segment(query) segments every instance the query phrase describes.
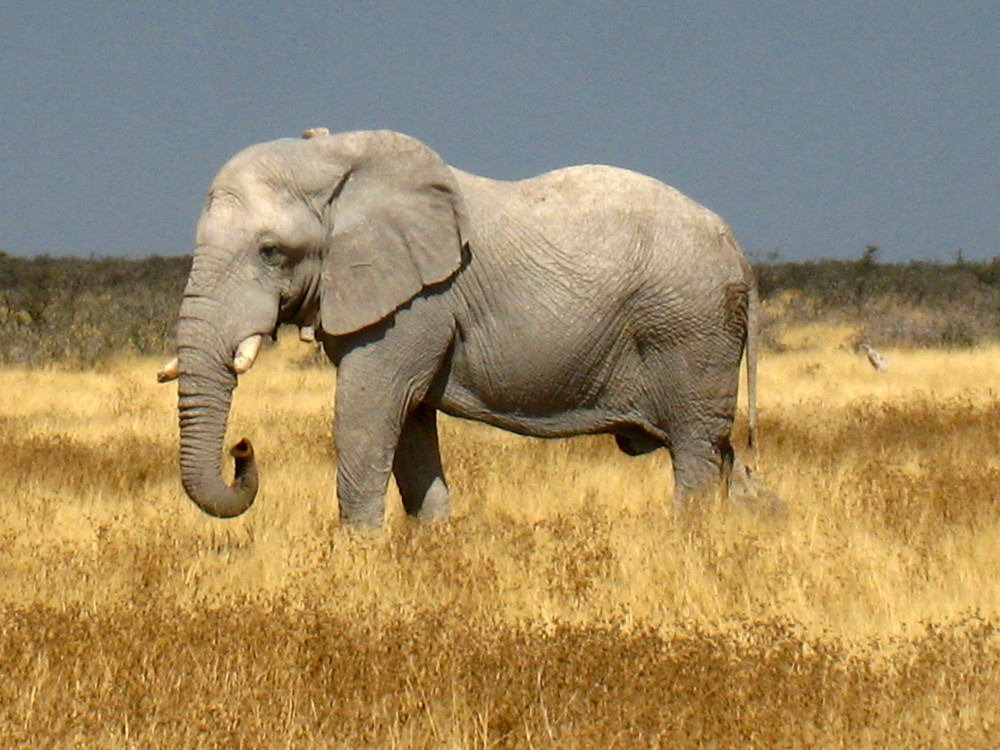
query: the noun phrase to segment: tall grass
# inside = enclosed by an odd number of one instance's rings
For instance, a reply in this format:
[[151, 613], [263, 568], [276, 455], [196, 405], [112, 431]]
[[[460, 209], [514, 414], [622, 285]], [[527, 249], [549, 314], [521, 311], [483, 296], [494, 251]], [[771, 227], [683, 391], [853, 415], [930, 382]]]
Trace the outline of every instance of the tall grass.
[[995, 747], [1000, 744], [1000, 502], [1000, 409], [992, 389], [1000, 348], [946, 352], [891, 351], [891, 372], [883, 377], [815, 330], [802, 329], [796, 346], [761, 362], [762, 476], [791, 506], [781, 523], [730, 511], [710, 512], [699, 530], [679, 527], [667, 516], [671, 486], [667, 454], [628, 459], [605, 437], [536, 442], [474, 424], [443, 420], [442, 445], [456, 512], [450, 523], [428, 527], [412, 525], [391, 496], [388, 529], [371, 537], [338, 529], [334, 496], [335, 455], [329, 434], [334, 374], [309, 365], [306, 349], [289, 341], [265, 353], [237, 389], [230, 435], [253, 437], [261, 460], [262, 490], [249, 514], [228, 523], [204, 517], [183, 495], [177, 477], [176, 388], [154, 383], [155, 361], [121, 359], [92, 372], [0, 369], [0, 745], [11, 746], [164, 747]]

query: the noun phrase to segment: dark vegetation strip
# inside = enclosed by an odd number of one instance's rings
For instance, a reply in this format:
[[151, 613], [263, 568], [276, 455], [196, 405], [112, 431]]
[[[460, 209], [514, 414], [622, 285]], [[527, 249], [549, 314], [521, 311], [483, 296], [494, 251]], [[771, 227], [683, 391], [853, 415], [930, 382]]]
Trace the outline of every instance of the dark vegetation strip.
[[[190, 256], [135, 259], [24, 258], [0, 253], [0, 363], [33, 366], [55, 363], [87, 367], [121, 354], [160, 355], [171, 350], [178, 306], [190, 264]], [[987, 262], [958, 261], [949, 264], [917, 261], [904, 264], [885, 264], [877, 262], [877, 249], [869, 248], [860, 260], [758, 263], [755, 267], [764, 301], [783, 301], [777, 307], [779, 320], [767, 320], [770, 325], [838, 318], [859, 324], [863, 338], [876, 345], [962, 347], [1000, 338], [1000, 258]]]
[[14, 496], [32, 486], [79, 496], [83, 493], [133, 493], [145, 491], [163, 481], [176, 481], [176, 457], [174, 447], [135, 435], [125, 435], [94, 444], [77, 438], [70, 434], [34, 434], [30, 418], [0, 418], [0, 484], [8, 495]]
[[35, 366], [57, 363], [83, 367], [89, 367], [119, 355], [158, 355], [171, 350], [179, 305], [191, 261], [190, 257], [153, 257], [141, 260], [56, 258], [42, 257], [26, 259], [0, 253], [0, 364]]
[[57, 610], [42, 608], [0, 610], [0, 738], [5, 746], [110, 743], [117, 737], [144, 747], [440, 746], [461, 727], [475, 746], [670, 747], [942, 746], [995, 747], [1000, 741], [1000, 638], [995, 626], [974, 617], [946, 626], [931, 626], [913, 640], [853, 646], [805, 635], [785, 621], [735, 622], [714, 631], [698, 625], [680, 626], [669, 635], [604, 626], [513, 627], [500, 622], [478, 622], [439, 611], [421, 612], [406, 622], [384, 622], [360, 613], [333, 615], [317, 609], [252, 604], [188, 611], [142, 601], [117, 611]]

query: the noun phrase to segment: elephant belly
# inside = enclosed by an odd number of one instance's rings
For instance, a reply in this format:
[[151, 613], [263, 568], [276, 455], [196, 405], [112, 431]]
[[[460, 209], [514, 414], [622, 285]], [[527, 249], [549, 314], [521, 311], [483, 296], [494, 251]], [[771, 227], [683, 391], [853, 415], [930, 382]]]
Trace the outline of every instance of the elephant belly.
[[437, 406], [441, 411], [452, 416], [478, 421], [527, 436], [547, 438], [564, 437], [613, 431], [614, 426], [621, 421], [617, 414], [601, 407], [558, 410], [527, 409], [513, 410], [495, 408], [473, 394], [456, 392], [450, 392]]
[[522, 434], [540, 437], [559, 437], [607, 431], [626, 420], [625, 405], [629, 400], [608, 386], [611, 369], [606, 362], [589, 363], [581, 361], [575, 350], [561, 351], [565, 345], [553, 342], [552, 347], [539, 347], [550, 355], [536, 361], [522, 351], [518, 354], [472, 358], [459, 355], [453, 358], [448, 379], [437, 407], [450, 415], [480, 421]]

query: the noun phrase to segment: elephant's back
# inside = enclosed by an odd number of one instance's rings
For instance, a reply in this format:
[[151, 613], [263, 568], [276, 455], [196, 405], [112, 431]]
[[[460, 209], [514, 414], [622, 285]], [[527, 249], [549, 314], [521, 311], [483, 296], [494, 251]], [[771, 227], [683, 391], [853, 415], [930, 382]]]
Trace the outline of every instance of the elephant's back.
[[513, 181], [492, 180], [453, 169], [464, 193], [474, 201], [481, 195], [502, 196], [504, 202], [543, 212], [558, 210], [562, 216], [566, 212], [619, 211], [623, 205], [658, 207], [662, 210], [706, 218], [703, 214], [715, 215], [677, 189], [649, 176], [628, 169], [598, 164], [584, 164], [556, 169], [531, 178]]
[[[498, 227], [519, 226], [522, 231], [540, 234], [549, 240], [548, 245], [570, 255], [578, 254], [596, 264], [623, 262], [628, 266], [644, 268], [646, 273], [683, 273], [686, 265], [692, 269], [708, 264], [719, 269], [725, 267], [741, 277], [745, 260], [726, 222], [720, 216], [675, 188], [655, 178], [627, 169], [603, 165], [589, 164], [562, 168], [520, 181], [497, 181], [455, 171], [475, 225], [491, 233]], [[595, 250], [602, 258], [594, 257]]]
[[516, 200], [543, 208], [552, 205], [563, 207], [577, 207], [582, 210], [598, 210], [620, 206], [624, 202], [636, 205], [655, 205], [663, 209], [695, 215], [714, 214], [677, 189], [655, 178], [629, 169], [599, 164], [583, 164], [556, 169], [533, 177], [515, 181], [492, 180], [458, 172], [460, 183], [466, 180], [482, 189], [485, 184], [492, 185], [493, 190], [506, 194], [510, 200]]

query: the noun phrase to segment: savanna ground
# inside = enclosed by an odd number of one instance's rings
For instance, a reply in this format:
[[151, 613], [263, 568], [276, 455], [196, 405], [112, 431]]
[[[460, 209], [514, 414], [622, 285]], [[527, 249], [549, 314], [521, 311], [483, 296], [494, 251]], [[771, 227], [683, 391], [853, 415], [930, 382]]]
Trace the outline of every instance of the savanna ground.
[[852, 331], [817, 325], [798, 328], [760, 362], [761, 474], [791, 508], [782, 522], [733, 511], [707, 513], [700, 529], [682, 528], [668, 516], [671, 487], [667, 454], [628, 459], [608, 437], [540, 442], [446, 419], [441, 440], [455, 503], [453, 520], [431, 528], [412, 525], [390, 496], [391, 518], [385, 533], [360, 537], [337, 528], [329, 415], [335, 377], [290, 336], [263, 356], [237, 389], [230, 437], [252, 436], [261, 462], [262, 488], [256, 504], [243, 518], [226, 522], [206, 518], [184, 496], [177, 477], [176, 387], [155, 384], [156, 359], [123, 359], [86, 371], [5, 368], [0, 376], [0, 746], [123, 748], [300, 747], [400, 748], [883, 747], [992, 748], [1000, 739], [1000, 346], [958, 351], [890, 350], [891, 370], [878, 376], [860, 356], [836, 348]]

